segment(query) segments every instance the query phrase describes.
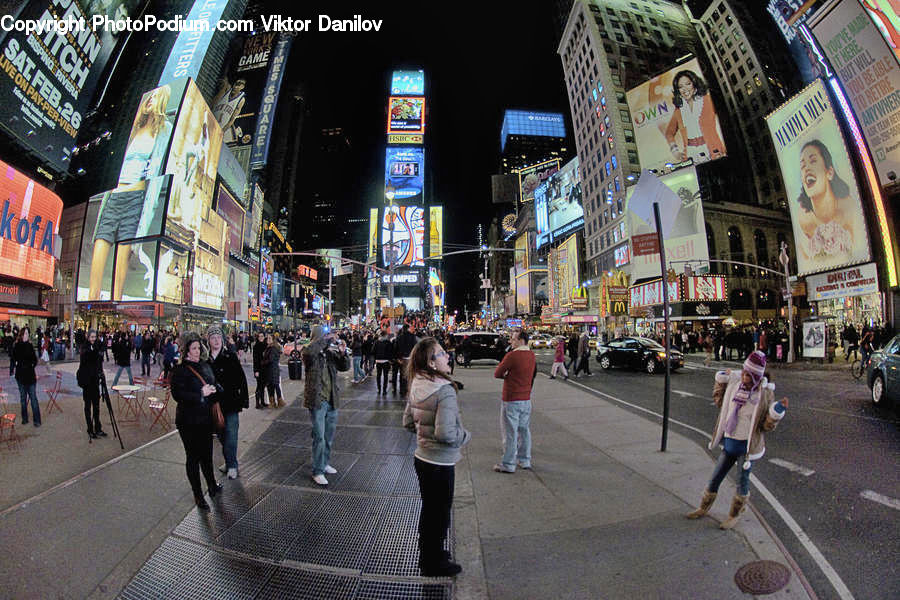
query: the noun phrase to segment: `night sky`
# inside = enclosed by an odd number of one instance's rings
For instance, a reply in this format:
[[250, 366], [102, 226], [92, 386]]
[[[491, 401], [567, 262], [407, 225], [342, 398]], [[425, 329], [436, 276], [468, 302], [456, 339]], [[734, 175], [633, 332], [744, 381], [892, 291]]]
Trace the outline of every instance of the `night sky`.
[[[491, 175], [499, 172], [499, 135], [505, 108], [519, 108], [562, 112], [570, 120], [561, 62], [556, 52], [550, 2], [533, 0], [512, 2], [433, 3], [428, 8], [443, 7], [445, 11], [421, 11], [422, 4], [368, 3], [324, 3], [307, 2], [294, 15], [312, 20], [313, 32], [299, 35], [292, 51], [287, 76], [303, 82], [309, 91], [310, 123], [322, 127], [343, 127], [353, 143], [352, 171], [346, 176], [354, 182], [344, 214], [367, 216], [369, 207], [382, 202], [387, 97], [390, 72], [396, 68], [425, 68], [426, 80], [426, 171], [431, 177], [432, 202], [445, 206], [445, 243], [476, 244], [476, 224], [488, 225], [494, 212], [491, 203]], [[467, 294], [470, 311], [479, 293], [473, 258], [451, 257], [445, 261], [448, 307], [462, 311]], [[355, 14], [384, 21], [380, 33], [317, 32], [318, 13], [349, 20]], [[305, 217], [299, 214], [296, 226], [301, 227]], [[294, 236], [302, 244], [302, 233]]]

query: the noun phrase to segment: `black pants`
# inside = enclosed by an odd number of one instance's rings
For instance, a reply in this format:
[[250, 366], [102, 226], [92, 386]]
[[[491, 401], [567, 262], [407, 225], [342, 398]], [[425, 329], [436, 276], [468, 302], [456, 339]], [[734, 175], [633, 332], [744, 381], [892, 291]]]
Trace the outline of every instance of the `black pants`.
[[592, 374], [589, 368], [589, 355], [584, 355], [576, 360], [576, 364], [574, 372], [576, 376], [582, 371], [588, 374]]
[[395, 360], [391, 362], [391, 380], [392, 390], [396, 392], [397, 384], [398, 374], [400, 370], [400, 366], [399, 361]]
[[407, 395], [408, 387], [407, 370], [407, 366], [408, 360], [402, 358], [399, 362], [400, 388], [400, 396], [402, 397]]
[[256, 376], [256, 388], [255, 393], [256, 401], [257, 405], [262, 405], [265, 399], [265, 393], [266, 385], [261, 376]]
[[88, 433], [99, 433], [102, 429], [100, 419], [100, 394], [98, 384], [95, 383], [83, 389], [84, 411]]
[[272, 401], [274, 403], [276, 399], [283, 400], [283, 396], [282, 391], [279, 380], [275, 380], [277, 381], [267, 383], [266, 388], [267, 388], [269, 397]]
[[455, 466], [436, 465], [414, 458], [414, 464], [418, 479], [422, 503], [418, 526], [420, 558], [420, 563], [432, 564], [439, 560], [449, 529], [454, 490]]
[[210, 425], [183, 425], [178, 427], [179, 434], [182, 440], [186, 454], [186, 473], [195, 497], [203, 495], [200, 478], [201, 467], [209, 488], [214, 487], [216, 483], [213, 466], [213, 431]]
[[390, 362], [380, 362], [376, 364], [376, 381], [377, 389], [383, 393], [387, 393], [387, 387], [389, 376], [389, 371], [391, 366]]

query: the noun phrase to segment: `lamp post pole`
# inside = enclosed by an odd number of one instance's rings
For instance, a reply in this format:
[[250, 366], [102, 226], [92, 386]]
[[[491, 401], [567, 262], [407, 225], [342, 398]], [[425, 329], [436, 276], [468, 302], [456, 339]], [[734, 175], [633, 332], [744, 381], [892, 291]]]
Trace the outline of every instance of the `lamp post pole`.
[[787, 362], [791, 364], [794, 360], [794, 333], [792, 307], [792, 290], [789, 273], [789, 258], [787, 252], [787, 244], [782, 241], [779, 258], [784, 268], [785, 283], [787, 292], [788, 312], [787, 318], [788, 322], [789, 347], [788, 349]]

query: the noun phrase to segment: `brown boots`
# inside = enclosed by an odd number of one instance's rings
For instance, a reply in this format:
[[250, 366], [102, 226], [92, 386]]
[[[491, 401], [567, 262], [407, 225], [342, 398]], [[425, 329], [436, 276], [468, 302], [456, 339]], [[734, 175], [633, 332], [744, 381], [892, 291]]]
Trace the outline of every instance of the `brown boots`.
[[742, 495], [736, 494], [733, 499], [729, 513], [729, 518], [724, 521], [720, 524], [720, 529], [727, 530], [733, 528], [736, 524], [740, 515], [746, 507], [747, 500], [750, 495]]
[[701, 500], [700, 507], [684, 516], [690, 519], [697, 519], [707, 514], [717, 496], [717, 493], [710, 492], [705, 490]]

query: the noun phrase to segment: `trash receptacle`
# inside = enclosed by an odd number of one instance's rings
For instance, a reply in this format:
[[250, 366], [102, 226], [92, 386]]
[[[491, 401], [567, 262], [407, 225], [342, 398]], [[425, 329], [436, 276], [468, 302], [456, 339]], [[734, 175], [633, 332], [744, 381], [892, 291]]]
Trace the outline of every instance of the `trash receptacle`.
[[289, 378], [292, 380], [300, 380], [302, 377], [302, 360], [288, 360]]

